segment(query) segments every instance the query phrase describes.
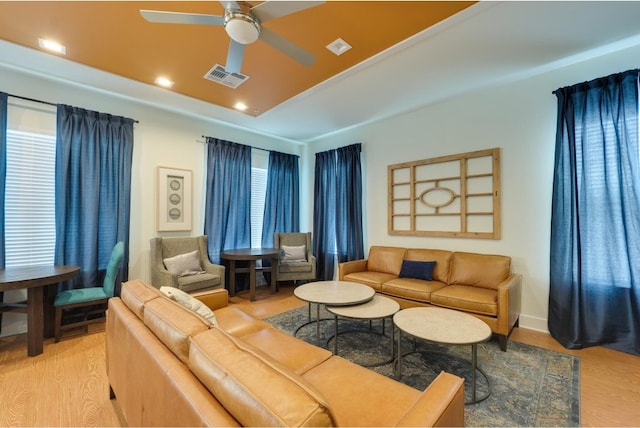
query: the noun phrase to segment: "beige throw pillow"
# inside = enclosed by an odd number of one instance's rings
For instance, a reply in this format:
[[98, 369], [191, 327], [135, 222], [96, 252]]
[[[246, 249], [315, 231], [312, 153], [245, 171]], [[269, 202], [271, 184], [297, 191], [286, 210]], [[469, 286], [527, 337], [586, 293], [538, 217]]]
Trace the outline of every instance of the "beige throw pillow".
[[218, 322], [212, 310], [199, 300], [185, 292], [174, 287], [163, 286], [159, 288], [163, 294], [167, 295], [170, 299], [195, 312], [213, 324], [214, 326], [218, 327]]
[[164, 265], [169, 272], [183, 276], [205, 273], [200, 266], [200, 258], [199, 251], [196, 250], [191, 252], [163, 259]]
[[284, 262], [302, 262], [306, 261], [306, 245], [298, 246], [290, 246], [282, 245], [281, 248], [284, 253], [282, 260]]

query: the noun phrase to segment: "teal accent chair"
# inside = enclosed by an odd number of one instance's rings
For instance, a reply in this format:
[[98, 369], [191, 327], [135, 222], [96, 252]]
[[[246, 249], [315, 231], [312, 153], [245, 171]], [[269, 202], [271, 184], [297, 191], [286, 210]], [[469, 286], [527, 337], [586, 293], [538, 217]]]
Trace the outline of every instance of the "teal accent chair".
[[[107, 266], [105, 275], [102, 286], [67, 290], [58, 293], [55, 298], [54, 302], [55, 312], [55, 325], [54, 329], [55, 343], [59, 342], [62, 331], [103, 321], [105, 317], [106, 304], [110, 298], [114, 296], [116, 278], [124, 255], [124, 242], [118, 242], [113, 249]], [[62, 325], [62, 315], [64, 310], [74, 309], [77, 308], [87, 308], [85, 310], [73, 315], [74, 321]], [[98, 306], [98, 310], [91, 307]]]

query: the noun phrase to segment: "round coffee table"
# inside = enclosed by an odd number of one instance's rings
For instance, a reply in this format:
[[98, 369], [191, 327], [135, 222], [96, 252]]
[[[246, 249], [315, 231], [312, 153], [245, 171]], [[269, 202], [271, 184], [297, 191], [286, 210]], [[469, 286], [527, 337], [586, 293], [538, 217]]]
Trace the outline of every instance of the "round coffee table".
[[[338, 336], [341, 334], [359, 332], [363, 332], [379, 334], [385, 337], [385, 319], [393, 316], [400, 308], [399, 304], [392, 299], [376, 294], [372, 299], [367, 302], [356, 305], [344, 306], [327, 306], [326, 308], [330, 313], [334, 314], [335, 323], [334, 342], [334, 355], [338, 355]], [[369, 330], [349, 330], [341, 332], [338, 331], [338, 316], [358, 320], [369, 320]], [[372, 364], [359, 364], [365, 366], [377, 366], [390, 363], [394, 360], [395, 330], [396, 329], [392, 328], [391, 343], [391, 355], [390, 359], [380, 362]], [[382, 319], [382, 332], [372, 331], [371, 324], [372, 320]]]
[[[436, 307], [415, 307], [402, 310], [393, 316], [394, 325], [399, 328], [398, 337], [397, 377], [401, 377], [401, 367], [402, 357], [411, 353], [402, 354], [400, 346], [402, 333], [405, 333], [415, 338], [425, 340], [436, 343], [452, 345], [471, 345], [472, 349], [472, 378], [471, 382], [472, 400], [466, 404], [474, 404], [484, 400], [491, 394], [491, 387], [487, 375], [477, 365], [477, 344], [488, 341], [493, 333], [486, 323], [471, 315], [453, 310]], [[476, 371], [482, 374], [488, 384], [488, 392], [480, 398], [476, 398]]]
[[373, 298], [375, 292], [371, 287], [357, 283], [342, 281], [318, 281], [299, 286], [294, 289], [294, 295], [309, 304], [309, 322], [304, 324], [296, 329], [295, 335], [303, 327], [312, 322], [311, 317], [311, 304], [316, 304], [316, 325], [317, 343], [319, 346], [320, 338], [319, 324], [320, 320], [320, 305], [333, 306], [338, 306], [355, 305], [367, 302]]

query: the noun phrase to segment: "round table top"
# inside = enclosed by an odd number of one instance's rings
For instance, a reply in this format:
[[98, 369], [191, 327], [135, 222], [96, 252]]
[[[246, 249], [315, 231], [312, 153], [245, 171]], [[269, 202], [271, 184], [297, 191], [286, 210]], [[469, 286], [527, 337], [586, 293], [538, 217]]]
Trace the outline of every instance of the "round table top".
[[234, 249], [222, 250], [220, 254], [221, 258], [232, 260], [246, 260], [259, 259], [277, 256], [283, 251], [278, 248], [240, 248], [238, 249]]
[[318, 281], [299, 286], [294, 289], [294, 295], [302, 300], [313, 303], [335, 306], [360, 304], [370, 300], [375, 296], [375, 291], [370, 287], [363, 284], [343, 281]]
[[15, 289], [21, 289], [42, 286], [71, 279], [79, 273], [81, 267], [72, 265], [38, 265], [34, 266], [17, 266], [7, 267], [4, 269], [0, 269], [0, 291], [5, 291]]
[[327, 310], [335, 315], [357, 319], [365, 319], [369, 320], [390, 317], [400, 310], [400, 305], [393, 299], [376, 294], [372, 299], [367, 302], [358, 305], [346, 306], [327, 306]]
[[393, 318], [394, 324], [402, 331], [415, 337], [437, 343], [459, 345], [475, 344], [487, 341], [491, 337], [492, 331], [485, 322], [471, 315], [458, 311], [436, 307], [415, 307], [402, 310], [395, 314]]

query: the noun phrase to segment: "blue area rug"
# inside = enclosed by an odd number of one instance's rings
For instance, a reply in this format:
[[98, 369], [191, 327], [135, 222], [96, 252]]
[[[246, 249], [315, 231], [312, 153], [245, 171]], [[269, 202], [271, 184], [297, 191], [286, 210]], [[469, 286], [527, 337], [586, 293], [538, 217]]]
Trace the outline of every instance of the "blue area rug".
[[[478, 345], [478, 366], [488, 375], [490, 386], [482, 375], [477, 375], [477, 397], [482, 397], [490, 391], [489, 397], [478, 403], [465, 405], [465, 425], [473, 426], [580, 426], [579, 358], [569, 355], [515, 342], [509, 340], [507, 352], [502, 352], [496, 340]], [[403, 353], [401, 382], [420, 390], [428, 386], [439, 372], [444, 370], [464, 378], [466, 401], [471, 401], [471, 346], [443, 346], [420, 341], [414, 342], [404, 338], [401, 344]], [[394, 364], [391, 360], [391, 320], [386, 321], [386, 336], [369, 332], [369, 322], [339, 319], [338, 355], [386, 376], [394, 378]], [[317, 340], [316, 326], [315, 322], [297, 329], [308, 321], [308, 310], [306, 306], [265, 319], [277, 328], [315, 345]], [[334, 351], [334, 316], [322, 309], [320, 316], [326, 320], [320, 322], [320, 346]], [[380, 333], [382, 329], [382, 321], [373, 321], [373, 330]], [[311, 313], [315, 320], [315, 305]]]

